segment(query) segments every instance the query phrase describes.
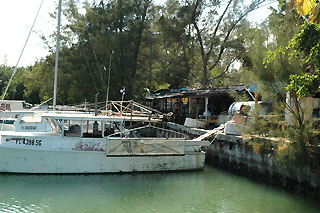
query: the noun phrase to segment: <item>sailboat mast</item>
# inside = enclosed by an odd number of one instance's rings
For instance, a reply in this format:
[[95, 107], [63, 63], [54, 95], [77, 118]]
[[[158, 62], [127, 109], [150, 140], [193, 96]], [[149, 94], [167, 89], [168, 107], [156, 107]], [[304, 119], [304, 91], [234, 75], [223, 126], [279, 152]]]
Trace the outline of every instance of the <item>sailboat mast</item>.
[[58, 60], [59, 56], [60, 42], [60, 31], [61, 13], [61, 6], [62, 0], [59, 0], [58, 11], [58, 15], [57, 32], [56, 50], [55, 67], [54, 85], [54, 91], [53, 106], [55, 107], [57, 103], [56, 104], [57, 94], [57, 86], [58, 68]]

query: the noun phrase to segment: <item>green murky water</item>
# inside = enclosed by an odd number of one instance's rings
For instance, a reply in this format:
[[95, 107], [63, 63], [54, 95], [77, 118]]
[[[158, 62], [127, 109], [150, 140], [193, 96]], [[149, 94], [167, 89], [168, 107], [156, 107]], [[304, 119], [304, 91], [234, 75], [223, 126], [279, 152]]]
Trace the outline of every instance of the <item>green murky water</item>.
[[206, 166], [204, 171], [197, 172], [167, 173], [112, 175], [0, 175], [0, 212], [320, 212], [320, 206], [317, 202], [289, 193], [283, 190], [252, 181], [246, 178]]

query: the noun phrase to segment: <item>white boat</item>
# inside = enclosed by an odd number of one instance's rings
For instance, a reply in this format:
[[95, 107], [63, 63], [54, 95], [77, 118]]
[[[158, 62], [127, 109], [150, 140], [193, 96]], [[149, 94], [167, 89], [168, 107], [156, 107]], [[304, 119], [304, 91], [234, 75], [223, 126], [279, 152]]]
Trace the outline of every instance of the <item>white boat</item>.
[[[151, 117], [137, 117], [133, 116], [127, 117], [122, 115], [122, 105], [120, 105], [121, 112], [120, 116], [99, 116], [90, 114], [58, 113], [41, 113], [39, 118], [17, 119], [14, 124], [15, 131], [0, 131], [0, 172], [13, 173], [65, 174], [139, 172], [171, 171], [188, 170], [202, 170], [205, 162], [205, 154], [202, 150], [202, 146], [210, 145], [205, 141], [199, 141], [187, 140], [183, 138], [168, 138], [169, 134], [164, 134], [162, 138], [141, 137], [143, 134], [142, 130], [145, 129], [148, 137], [153, 127], [150, 123], [158, 121]], [[59, 49], [59, 41], [61, 6], [61, 0], [59, 2], [56, 54], [53, 107], [57, 108], [56, 102], [57, 90], [57, 76]], [[134, 129], [131, 127], [138, 122], [150, 124], [146, 126], [140, 126]], [[126, 123], [130, 123], [131, 130], [126, 129]]]
[[[205, 154], [200, 148], [210, 144], [205, 141], [197, 141], [187, 140], [183, 138], [169, 138], [165, 137], [161, 138], [137, 137], [139, 131], [146, 127], [148, 132], [151, 127], [150, 125], [128, 130], [124, 128], [125, 122], [137, 123], [138, 122], [146, 122], [146, 118], [138, 117], [95, 116], [90, 114], [70, 114], [42, 113], [42, 119], [46, 121], [51, 128], [50, 132], [39, 132], [33, 131], [29, 132], [5, 131], [0, 132], [0, 172], [17, 173], [67, 174], [84, 173], [110, 173], [133, 172], [175, 171], [182, 170], [202, 170], [205, 162]], [[118, 133], [113, 129], [119, 128]], [[157, 120], [149, 120], [148, 122], [154, 122]]]
[[15, 129], [14, 124], [21, 111], [25, 111], [31, 108], [31, 104], [24, 102], [26, 101], [14, 100], [0, 100], [0, 131], [14, 131]]
[[[40, 131], [40, 132], [45, 131], [51, 131], [51, 129], [48, 125], [47, 122], [42, 119], [41, 114], [44, 113], [48, 113], [50, 108], [45, 109], [41, 108], [27, 108], [21, 109], [13, 108], [13, 109], [9, 111], [5, 110], [4, 111], [0, 111], [0, 131]], [[78, 113], [80, 112], [72, 111], [62, 111], [65, 113]], [[50, 111], [50, 112], [55, 113], [60, 113], [60, 111]], [[91, 113], [89, 112], [82, 112], [85, 113]], [[61, 110], [63, 109], [62, 107]]]

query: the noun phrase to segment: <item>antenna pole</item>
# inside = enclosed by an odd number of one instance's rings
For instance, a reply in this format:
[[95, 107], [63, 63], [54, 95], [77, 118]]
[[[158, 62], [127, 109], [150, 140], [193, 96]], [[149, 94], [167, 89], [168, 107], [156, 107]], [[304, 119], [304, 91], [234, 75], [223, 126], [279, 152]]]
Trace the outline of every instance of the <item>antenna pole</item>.
[[58, 13], [57, 33], [56, 51], [55, 66], [54, 90], [53, 106], [55, 109], [57, 102], [56, 103], [57, 98], [57, 87], [58, 69], [58, 61], [59, 57], [60, 41], [60, 31], [61, 13], [61, 6], [62, 0], [59, 0]]
[[[109, 90], [110, 78], [111, 66], [111, 62], [113, 51], [112, 51], [110, 55], [109, 67], [108, 80], [107, 89], [106, 104], [106, 110], [108, 110], [108, 106], [109, 96]], [[105, 70], [105, 67], [104, 68]]]

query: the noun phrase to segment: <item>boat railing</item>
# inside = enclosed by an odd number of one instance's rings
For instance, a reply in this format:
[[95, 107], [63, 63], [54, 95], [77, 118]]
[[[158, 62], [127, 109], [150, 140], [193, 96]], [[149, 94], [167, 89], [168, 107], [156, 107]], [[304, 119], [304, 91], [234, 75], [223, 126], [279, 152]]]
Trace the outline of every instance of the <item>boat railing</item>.
[[109, 101], [105, 109], [106, 109], [106, 113], [110, 115], [122, 115], [131, 116], [150, 117], [163, 118], [167, 116], [167, 115], [161, 112], [151, 108], [147, 106], [145, 106], [132, 100], [128, 101]]
[[148, 140], [133, 138], [127, 138], [125, 139], [114, 139], [109, 141], [106, 145], [106, 149], [105, 153], [107, 157], [115, 157], [142, 156], [185, 156], [185, 141], [180, 139], [171, 140], [159, 139], [152, 139]]
[[111, 138], [116, 136], [125, 137], [131, 137], [142, 138], [142, 136], [137, 134], [136, 131], [140, 130], [145, 130], [148, 132], [145, 132], [146, 138], [150, 138], [148, 137], [155, 135], [151, 133], [152, 130], [156, 130], [161, 133], [157, 135], [160, 136], [164, 138], [170, 138], [174, 137], [175, 138], [186, 138], [186, 135], [182, 133], [168, 129], [151, 125], [151, 123], [150, 123], [147, 125], [130, 129], [124, 129], [121, 131], [116, 132], [107, 136], [107, 138]]

